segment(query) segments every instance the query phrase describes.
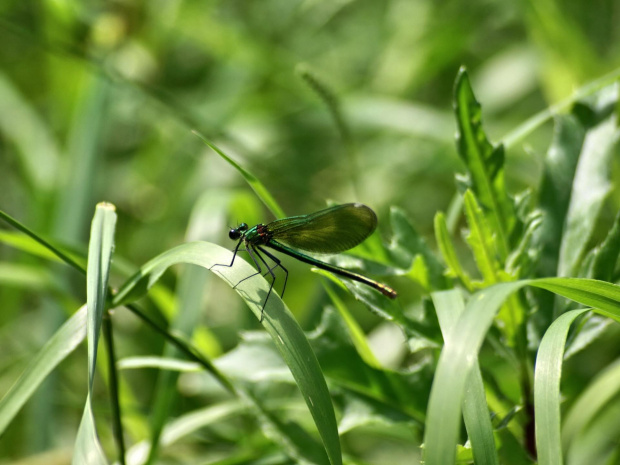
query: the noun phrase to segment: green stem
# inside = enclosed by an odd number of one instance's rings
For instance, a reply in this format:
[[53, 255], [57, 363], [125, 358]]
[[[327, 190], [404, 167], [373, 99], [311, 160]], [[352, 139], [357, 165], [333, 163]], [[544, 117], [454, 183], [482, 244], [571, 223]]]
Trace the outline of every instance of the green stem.
[[119, 461], [121, 465], [126, 465], [125, 459], [126, 451], [123, 437], [122, 416], [118, 391], [118, 376], [116, 364], [116, 358], [113, 337], [112, 325], [109, 312], [105, 311], [102, 322], [102, 333], [108, 354], [109, 383], [111, 407], [112, 411], [112, 420], [113, 432], [119, 453]]

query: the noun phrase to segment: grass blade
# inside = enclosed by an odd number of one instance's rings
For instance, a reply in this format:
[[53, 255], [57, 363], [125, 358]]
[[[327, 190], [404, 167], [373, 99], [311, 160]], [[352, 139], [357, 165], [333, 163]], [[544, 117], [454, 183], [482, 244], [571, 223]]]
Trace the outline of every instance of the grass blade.
[[54, 335], [31, 361], [28, 367], [0, 401], [0, 437], [14, 417], [52, 370], [62, 361], [82, 342], [86, 335], [86, 307], [84, 306], [77, 311]]
[[560, 432], [561, 419], [560, 414], [560, 383], [564, 351], [568, 332], [571, 325], [577, 318], [588, 310], [583, 309], [567, 312], [554, 321], [545, 334], [539, 347], [536, 360], [534, 386], [534, 395], [536, 431], [536, 442], [538, 454], [539, 465], [562, 465], [562, 452]]
[[[328, 389], [319, 364], [302, 329], [279, 297], [273, 291], [264, 309], [263, 324], [292, 373], [314, 420], [328, 455], [332, 464], [338, 465], [342, 463], [336, 420]], [[180, 263], [194, 264], [209, 269], [217, 264], [229, 264], [233, 254], [228, 250], [214, 244], [203, 242], [193, 242], [181, 245], [160, 255], [143, 266], [140, 271], [123, 286], [113, 300], [113, 305], [118, 306], [142, 297], [168, 267]], [[269, 283], [263, 278], [256, 276], [234, 289], [245, 301], [255, 315], [260, 318], [262, 305], [269, 289]], [[254, 268], [237, 256], [234, 267], [218, 266], [212, 270], [233, 286], [244, 278], [255, 273]]]
[[88, 394], [75, 445], [73, 460], [73, 465], [94, 464], [104, 464], [108, 463], [97, 437], [95, 422], [92, 407], [92, 394], [97, 355], [97, 349], [103, 314], [106, 307], [109, 274], [113, 250], [116, 215], [114, 205], [102, 203], [97, 206], [91, 229], [87, 270], [87, 298], [88, 320], [88, 363], [89, 383]]
[[[468, 387], [464, 394], [463, 405], [463, 414], [467, 431], [472, 447], [474, 462], [479, 465], [484, 464], [490, 464], [499, 465], [499, 460], [495, 444], [490, 414], [486, 399], [484, 387], [479, 365], [476, 359], [468, 377], [467, 383]], [[458, 289], [433, 293], [431, 297], [435, 306], [444, 337], [449, 337], [452, 331], [464, 309], [462, 294]]]
[[239, 172], [261, 200], [277, 219], [286, 217], [285, 213], [270, 193], [260, 181], [259, 179], [228, 156], [218, 147], [212, 142], [195, 130], [191, 131], [202, 140], [202, 141], [219, 155]]
[[427, 413], [427, 427], [425, 435], [426, 465], [439, 465], [454, 463], [462, 400], [468, 373], [475, 361], [479, 349], [496, 313], [504, 302], [510, 295], [526, 285], [543, 288], [587, 306], [591, 306], [595, 312], [620, 321], [620, 286], [596, 280], [573, 278], [546, 278], [535, 280], [527, 280], [498, 284], [480, 291], [471, 297], [457, 324], [451, 332], [441, 354], [432, 387]]

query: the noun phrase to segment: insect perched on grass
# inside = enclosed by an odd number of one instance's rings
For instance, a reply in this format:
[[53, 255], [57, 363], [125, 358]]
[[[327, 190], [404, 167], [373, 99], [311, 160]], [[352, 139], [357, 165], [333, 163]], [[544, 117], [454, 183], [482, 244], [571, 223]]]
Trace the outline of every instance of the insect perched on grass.
[[[229, 237], [233, 240], [238, 240], [230, 265], [218, 265], [232, 267], [238, 252], [243, 245], [255, 264], [258, 271], [240, 281], [235, 287], [245, 280], [262, 273], [261, 263], [267, 268], [266, 272], [272, 276], [271, 284], [261, 311], [261, 322], [265, 306], [273, 288], [276, 278], [273, 270], [279, 266], [286, 273], [282, 293], [283, 297], [288, 277], [288, 270], [282, 265], [280, 260], [264, 247], [268, 247], [293, 257], [301, 261], [344, 277], [360, 282], [373, 288], [392, 299], [397, 297], [397, 292], [388, 286], [353, 272], [318, 260], [299, 251], [323, 254], [336, 254], [353, 248], [370, 236], [377, 226], [377, 217], [369, 207], [358, 203], [350, 203], [332, 207], [310, 214], [285, 218], [266, 224], [259, 224], [251, 228], [244, 222], [229, 231]], [[269, 266], [261, 254], [261, 252], [273, 261], [275, 265]]]

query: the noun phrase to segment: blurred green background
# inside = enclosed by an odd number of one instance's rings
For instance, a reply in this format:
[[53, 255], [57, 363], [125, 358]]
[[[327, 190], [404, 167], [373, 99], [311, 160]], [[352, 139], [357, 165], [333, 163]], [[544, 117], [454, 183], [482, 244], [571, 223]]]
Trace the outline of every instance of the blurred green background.
[[[237, 171], [204, 145], [190, 130], [202, 132], [261, 181], [290, 216], [322, 209], [328, 201], [366, 203], [378, 212], [381, 237], [389, 237], [388, 211], [393, 204], [405, 210], [420, 232], [432, 241], [432, 218], [437, 210], [446, 210], [456, 190], [454, 175], [463, 169], [455, 151], [451, 85], [461, 64], [468, 67], [491, 140], [508, 142], [506, 179], [511, 193], [536, 185], [553, 126], [549, 122], [523, 138], [510, 136], [531, 116], [570, 95], [573, 90], [620, 65], [620, 3], [610, 0], [590, 2], [548, 0], [516, 2], [489, 0], [435, 2], [430, 0], [241, 1], [171, 0], [132, 1], [2, 0], [0, 12], [0, 208], [51, 239], [84, 252], [95, 203], [106, 200], [117, 206], [116, 262], [129, 273], [150, 258], [186, 240], [207, 240], [232, 248], [226, 230], [242, 221], [252, 224], [273, 220]], [[0, 394], [6, 391], [30, 358], [84, 298], [83, 278], [1, 245]], [[20, 419], [0, 441], [0, 455], [12, 460], [42, 451], [71, 446], [86, 382], [84, 371], [85, 353], [74, 355], [20, 415]], [[238, 332], [258, 325], [227, 286], [210, 281], [202, 312], [206, 329], [196, 342], [213, 357], [235, 346]], [[292, 272], [286, 301], [308, 329], [316, 323], [325, 298], [320, 279], [298, 264], [286, 262]], [[128, 316], [119, 315], [122, 355], [158, 354], [163, 342]], [[343, 118], [340, 130], [323, 98], [309, 85], [311, 80], [330, 90]], [[368, 332], [376, 328], [380, 320], [360, 305], [354, 313]], [[147, 405], [154, 373], [132, 374], [143, 387]], [[394, 456], [371, 459], [372, 463], [396, 463], [399, 445], [391, 445]], [[173, 288], [176, 279], [172, 274], [164, 279]], [[414, 289], [398, 289], [413, 296]]]

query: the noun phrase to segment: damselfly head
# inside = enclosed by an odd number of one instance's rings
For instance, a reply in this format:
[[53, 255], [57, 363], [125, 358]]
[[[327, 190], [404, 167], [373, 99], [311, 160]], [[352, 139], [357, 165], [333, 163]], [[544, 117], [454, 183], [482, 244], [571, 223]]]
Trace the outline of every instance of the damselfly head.
[[229, 238], [233, 240], [237, 240], [242, 237], [243, 233], [248, 230], [248, 226], [246, 223], [242, 223], [236, 228], [234, 228], [230, 229], [229, 234]]

